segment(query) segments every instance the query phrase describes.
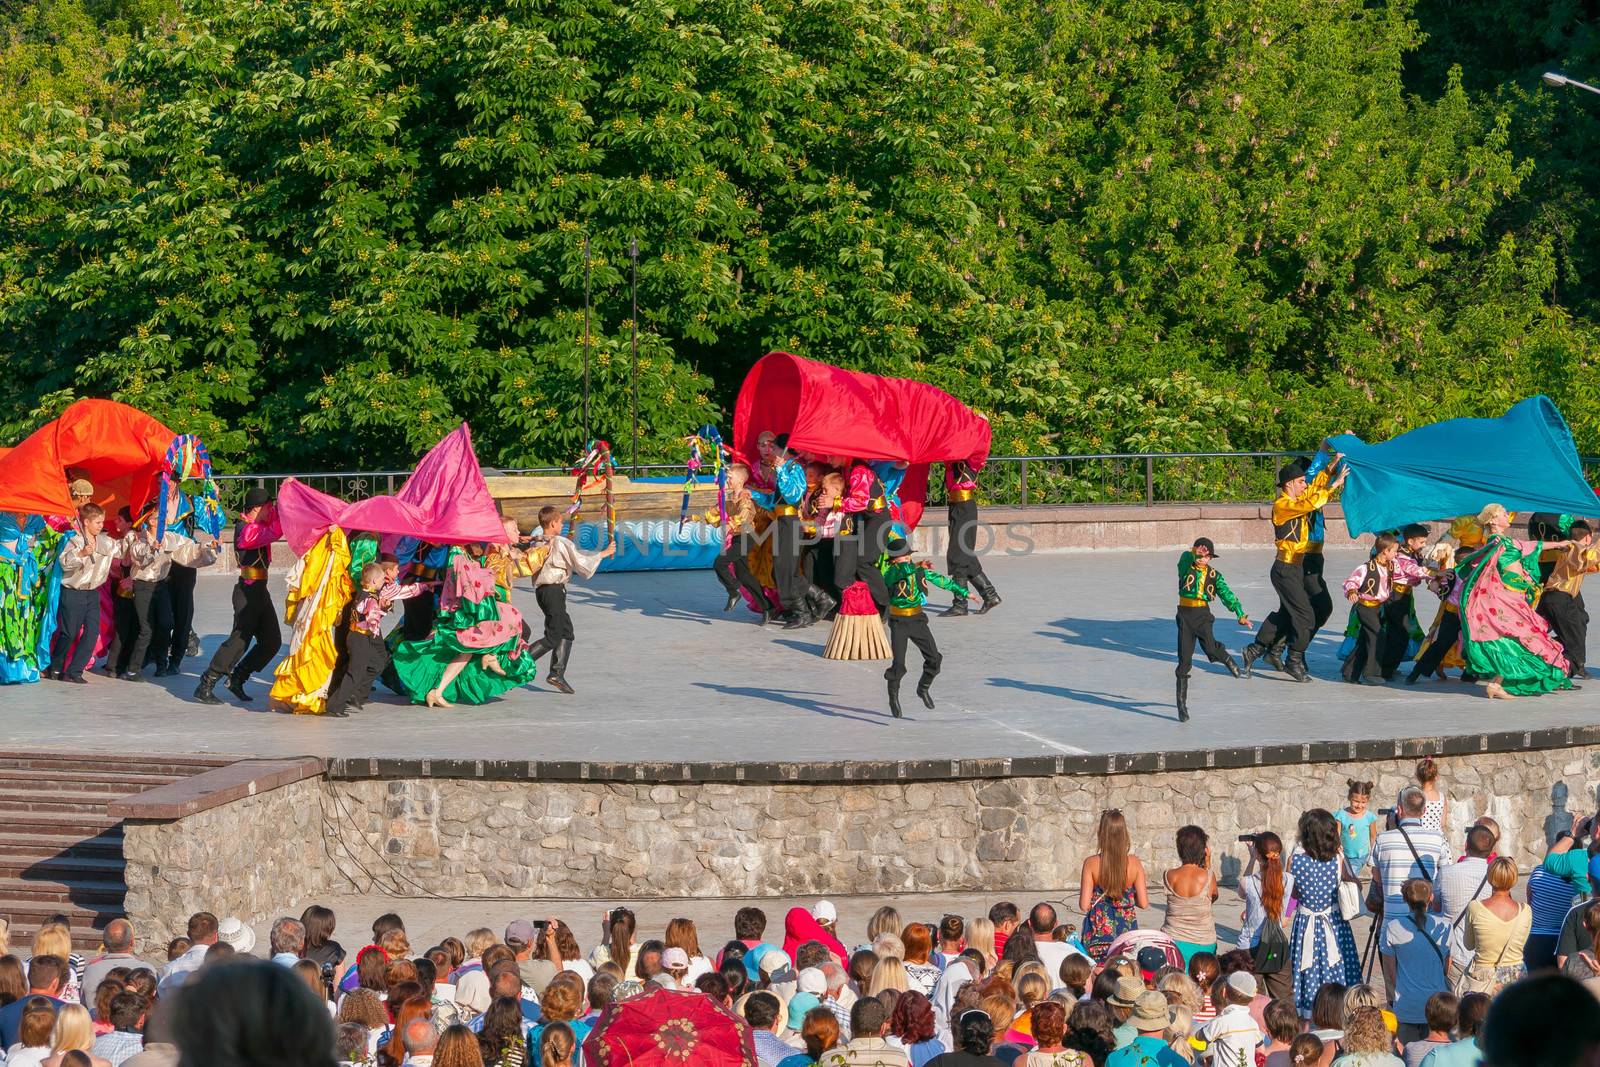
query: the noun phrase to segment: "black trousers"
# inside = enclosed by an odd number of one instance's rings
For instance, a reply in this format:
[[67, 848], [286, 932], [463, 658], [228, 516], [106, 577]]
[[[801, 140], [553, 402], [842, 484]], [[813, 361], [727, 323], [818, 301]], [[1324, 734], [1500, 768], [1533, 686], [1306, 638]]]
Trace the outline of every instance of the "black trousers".
[[1343, 677], [1348, 681], [1357, 682], [1365, 675], [1370, 675], [1380, 668], [1379, 647], [1380, 630], [1384, 610], [1383, 606], [1371, 606], [1359, 602], [1352, 606], [1359, 625], [1354, 649], [1346, 659], [1342, 669]]
[[390, 655], [386, 645], [380, 637], [351, 630], [346, 645], [348, 652], [348, 665], [336, 687], [329, 696], [326, 706], [328, 712], [344, 711], [351, 703], [362, 704], [369, 698], [373, 684], [389, 663]]
[[1214, 617], [1209, 607], [1178, 606], [1176, 620], [1178, 631], [1178, 665], [1175, 673], [1178, 679], [1186, 679], [1190, 676], [1194, 646], [1198, 642], [1209, 660], [1214, 663], [1224, 662], [1227, 657], [1227, 650], [1215, 637], [1213, 631]]
[[1323, 561], [1320, 554], [1306, 555], [1300, 562], [1290, 563], [1275, 560], [1270, 572], [1271, 584], [1280, 597], [1280, 607], [1266, 617], [1256, 637], [1257, 643], [1269, 647], [1281, 639], [1288, 641], [1291, 651], [1304, 653], [1318, 629], [1326, 622], [1332, 611], [1332, 600], [1322, 576]]
[[857, 580], [865, 581], [877, 607], [881, 610], [889, 606], [890, 599], [887, 585], [877, 564], [885, 549], [890, 521], [886, 512], [863, 512], [850, 517], [850, 533], [842, 531], [834, 540], [834, 568], [835, 582], [840, 592]]
[[1439, 668], [1445, 657], [1455, 646], [1461, 635], [1461, 629], [1459, 613], [1447, 610], [1440, 618], [1434, 638], [1419, 657], [1414, 666], [1414, 672], [1420, 677], [1434, 674]]
[[565, 583], [535, 586], [536, 601], [545, 617], [545, 624], [543, 638], [552, 648], [561, 640], [575, 640], [575, 631], [567, 607], [567, 588]]
[[134, 598], [113, 594], [113, 639], [106, 656], [103, 666], [113, 673], [120, 673], [125, 670], [138, 632], [138, 615]]
[[177, 667], [187, 652], [189, 635], [192, 629], [194, 616], [194, 595], [198, 574], [197, 569], [174, 564], [169, 572], [168, 586], [171, 608], [171, 634], [169, 648], [165, 658], [168, 666]]
[[431, 591], [402, 601], [402, 622], [401, 631], [403, 639], [410, 641], [426, 640], [432, 632], [437, 612], [437, 605], [435, 594]]
[[978, 511], [976, 499], [950, 502], [948, 506], [948, 536], [947, 561], [949, 576], [957, 583], [965, 587], [974, 577], [984, 574], [980, 559], [976, 553], [976, 545], [978, 525]]
[[1573, 672], [1584, 668], [1586, 660], [1586, 638], [1588, 618], [1580, 595], [1576, 597], [1558, 590], [1546, 590], [1541, 597], [1538, 609], [1555, 630]]
[[126, 668], [119, 665], [119, 671], [140, 672], [147, 661], [147, 653], [159, 669], [165, 666], [165, 657], [172, 627], [171, 603], [164, 579], [160, 581], [134, 581], [134, 603], [137, 614], [137, 631], [132, 647], [128, 651]]
[[884, 676], [889, 683], [898, 684], [907, 672], [906, 659], [908, 643], [916, 645], [923, 657], [923, 668], [919, 686], [931, 683], [941, 670], [942, 658], [928, 623], [927, 615], [919, 611], [916, 615], [905, 617], [891, 614], [889, 620], [893, 661]]
[[768, 528], [772, 535], [774, 576], [781, 605], [785, 611], [792, 611], [801, 605], [812, 587], [810, 581], [799, 572], [800, 557], [805, 539], [799, 516], [777, 516]]
[[239, 582], [235, 585], [232, 597], [234, 615], [231, 631], [212, 659], [209, 668], [210, 672], [247, 677], [266, 667], [278, 653], [282, 643], [281, 631], [266, 581]]
[[1408, 593], [1403, 597], [1386, 601], [1380, 610], [1381, 630], [1378, 649], [1378, 665], [1384, 679], [1392, 678], [1403, 660], [1410, 641], [1409, 615], [1414, 601], [1414, 594]]
[[[58, 609], [58, 626], [51, 643], [49, 667], [72, 677], [81, 677], [93, 653], [99, 637], [101, 618], [101, 589], [83, 590], [62, 587]], [[65, 660], [69, 649], [74, 649], [69, 663]]]
[[741, 586], [753, 596], [758, 607], [764, 608], [767, 604], [763, 589], [748, 567], [747, 558], [754, 539], [748, 532], [733, 535], [728, 545], [714, 562], [714, 571], [718, 580], [730, 596], [736, 595]]

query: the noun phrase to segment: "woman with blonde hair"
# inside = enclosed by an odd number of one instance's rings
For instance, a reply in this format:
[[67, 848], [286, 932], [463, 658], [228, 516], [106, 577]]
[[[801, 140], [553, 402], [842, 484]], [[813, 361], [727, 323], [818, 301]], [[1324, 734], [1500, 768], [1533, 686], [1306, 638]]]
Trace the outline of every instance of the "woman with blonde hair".
[[1405, 1067], [1404, 1062], [1395, 1053], [1395, 1039], [1388, 1029], [1381, 1006], [1364, 1006], [1348, 1011], [1344, 1034], [1340, 1042], [1341, 1053], [1334, 1062], [1345, 1067]]
[[[96, 1043], [93, 1024], [87, 1009], [77, 1004], [64, 1004], [58, 1009], [51, 1037], [52, 1054], [41, 1062], [41, 1067], [60, 1067], [64, 1054], [74, 1050], [89, 1054]], [[109, 1060], [91, 1055], [90, 1059], [93, 1067], [111, 1067]]]
[[83, 960], [73, 954], [70, 929], [65, 923], [48, 921], [39, 927], [33, 941], [33, 948], [30, 958], [47, 955], [59, 958], [66, 965], [67, 979], [58, 998], [71, 1004], [80, 1002], [80, 985]]
[[885, 957], [880, 959], [873, 970], [867, 992], [867, 996], [876, 996], [888, 989], [904, 992], [910, 989], [910, 982], [902, 960], [896, 957]]
[[869, 919], [867, 927], [867, 937], [869, 943], [874, 942], [882, 934], [891, 934], [898, 937], [903, 927], [902, 919], [899, 913], [895, 908], [888, 906], [882, 906]]
[[1489, 681], [1485, 689], [1491, 698], [1505, 699], [1571, 688], [1570, 665], [1560, 644], [1551, 636], [1548, 623], [1534, 609], [1541, 588], [1538, 578], [1538, 559], [1543, 550], [1568, 548], [1572, 540], [1551, 542], [1523, 541], [1507, 536], [1511, 516], [1502, 505], [1490, 503], [1477, 517], [1485, 536], [1483, 547], [1456, 568], [1460, 583], [1461, 650], [1468, 671]]
[[1470, 901], [1464, 914], [1463, 942], [1473, 952], [1472, 961], [1461, 978], [1457, 992], [1460, 997], [1473, 992], [1495, 995], [1503, 988], [1526, 974], [1525, 951], [1532, 925], [1532, 909], [1526, 904], [1515, 901], [1509, 892], [1518, 882], [1518, 867], [1510, 858], [1501, 855], [1488, 867], [1487, 880], [1491, 893], [1486, 899]]
[[1101, 815], [1097, 832], [1097, 853], [1084, 860], [1081, 873], [1079, 909], [1084, 915], [1083, 931], [1085, 947], [1096, 962], [1102, 962], [1112, 943], [1123, 934], [1138, 927], [1137, 910], [1149, 907], [1144, 867], [1138, 857], [1131, 854], [1130, 838], [1125, 819], [1120, 809], [1106, 809]]
[[981, 916], [970, 920], [967, 924], [967, 948], [980, 952], [984, 960], [983, 969], [985, 974], [992, 972], [1000, 960], [995, 948], [995, 930], [994, 923], [986, 917]]

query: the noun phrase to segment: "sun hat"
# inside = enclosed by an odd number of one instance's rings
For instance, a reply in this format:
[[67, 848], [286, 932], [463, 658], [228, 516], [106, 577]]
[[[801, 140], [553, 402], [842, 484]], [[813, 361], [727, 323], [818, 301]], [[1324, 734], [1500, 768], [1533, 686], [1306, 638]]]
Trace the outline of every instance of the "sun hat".
[[219, 923], [217, 933], [218, 941], [228, 944], [239, 954], [247, 955], [251, 953], [256, 943], [255, 932], [238, 918], [229, 916]]
[[1114, 992], [1108, 999], [1109, 1003], [1122, 1007], [1134, 1007], [1139, 997], [1146, 992], [1146, 988], [1140, 979], [1131, 977], [1122, 977], [1118, 979]]
[[1164, 994], [1154, 991], [1145, 991], [1137, 997], [1129, 1020], [1139, 1032], [1152, 1032], [1165, 1029], [1169, 1025], [1171, 1017], [1169, 1006]]

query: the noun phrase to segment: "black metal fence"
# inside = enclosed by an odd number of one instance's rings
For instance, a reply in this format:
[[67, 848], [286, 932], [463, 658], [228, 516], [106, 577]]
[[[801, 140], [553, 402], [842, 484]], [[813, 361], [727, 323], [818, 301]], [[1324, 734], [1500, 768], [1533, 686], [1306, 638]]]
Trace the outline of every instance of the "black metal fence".
[[[980, 478], [980, 498], [987, 505], [1040, 506], [1074, 504], [1244, 503], [1270, 500], [1275, 493], [1277, 471], [1288, 458], [1305, 453], [1243, 452], [1181, 453], [1003, 456], [991, 456]], [[368, 471], [221, 475], [217, 479], [224, 507], [234, 512], [249, 487], [260, 485], [273, 490], [291, 476], [316, 489], [349, 501], [396, 492], [410, 471]], [[648, 477], [678, 477], [685, 471], [681, 463], [620, 467], [618, 472]], [[569, 476], [568, 467], [485, 471], [505, 475]], [[1600, 478], [1600, 456], [1584, 456], [1583, 465], [1591, 484]], [[942, 487], [935, 482], [929, 494], [936, 501], [942, 500]]]

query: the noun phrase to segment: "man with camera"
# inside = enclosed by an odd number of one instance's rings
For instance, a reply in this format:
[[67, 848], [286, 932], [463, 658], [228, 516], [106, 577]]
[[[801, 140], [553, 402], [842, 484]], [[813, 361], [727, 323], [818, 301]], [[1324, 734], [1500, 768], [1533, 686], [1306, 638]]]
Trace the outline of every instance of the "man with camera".
[[1389, 921], [1405, 917], [1410, 910], [1401, 893], [1408, 879], [1419, 878], [1432, 883], [1452, 860], [1447, 843], [1440, 832], [1424, 826], [1422, 819], [1428, 799], [1419, 787], [1409, 786], [1400, 795], [1396, 828], [1378, 834], [1372, 856], [1374, 875], [1368, 895], [1368, 908], [1382, 920], [1377, 921], [1379, 957], [1391, 1000], [1396, 986], [1396, 963], [1384, 933]]

